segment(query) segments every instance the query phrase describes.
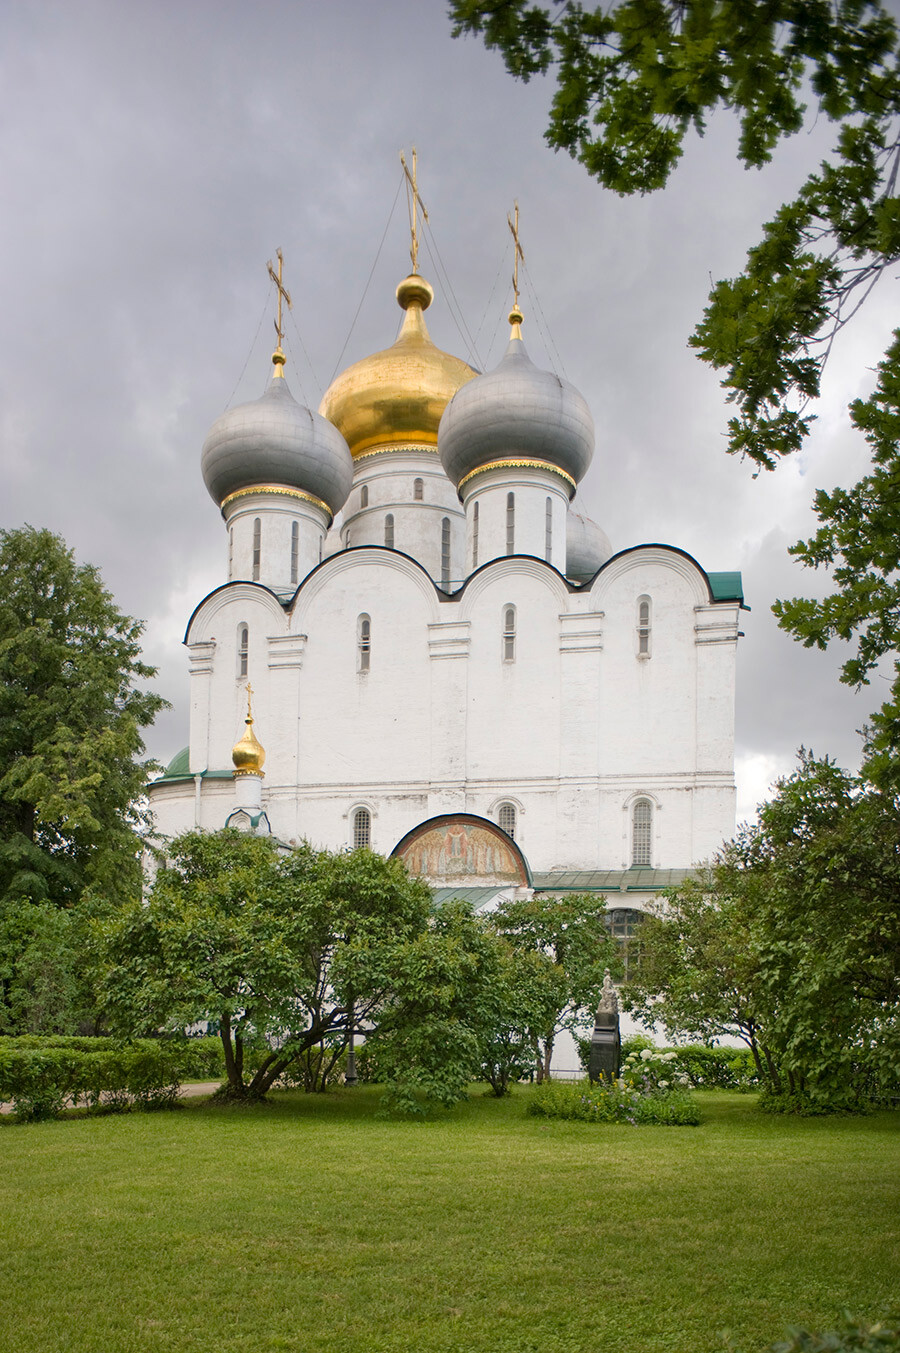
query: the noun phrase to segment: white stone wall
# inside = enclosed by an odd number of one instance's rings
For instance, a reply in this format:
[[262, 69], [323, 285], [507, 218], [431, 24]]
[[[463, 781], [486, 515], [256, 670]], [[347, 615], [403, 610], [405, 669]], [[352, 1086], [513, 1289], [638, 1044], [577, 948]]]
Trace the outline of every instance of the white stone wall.
[[[277, 834], [338, 849], [351, 842], [353, 809], [364, 805], [372, 813], [372, 846], [387, 853], [410, 828], [438, 812], [468, 811], [496, 819], [501, 802], [517, 805], [517, 839], [534, 870], [623, 868], [631, 864], [631, 814], [637, 797], [652, 803], [652, 865], [681, 868], [708, 856], [734, 829], [733, 696], [738, 603], [711, 605], [704, 576], [693, 561], [677, 550], [647, 545], [614, 557], [586, 591], [572, 591], [556, 571], [537, 559], [500, 558], [478, 572], [452, 599], [438, 590], [422, 566], [388, 549], [348, 549], [329, 558], [301, 586], [290, 614], [264, 588], [242, 582], [218, 589], [199, 607], [190, 625], [192, 772], [226, 770], [246, 713], [246, 681], [238, 672], [238, 629], [249, 626], [248, 675], [254, 689], [255, 730], [267, 753], [261, 799]], [[230, 780], [205, 780], [158, 787], [151, 792], [161, 831], [221, 826], [235, 802]], [[643, 595], [651, 601], [650, 656], [638, 653], [637, 605]], [[369, 670], [360, 669], [358, 619], [371, 619]], [[514, 660], [503, 653], [504, 610], [516, 612]]]

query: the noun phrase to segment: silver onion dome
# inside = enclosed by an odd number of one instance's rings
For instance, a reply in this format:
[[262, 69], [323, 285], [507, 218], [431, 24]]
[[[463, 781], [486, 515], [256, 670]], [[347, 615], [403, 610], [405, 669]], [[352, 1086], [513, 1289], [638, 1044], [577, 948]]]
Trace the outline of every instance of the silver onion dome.
[[567, 515], [566, 540], [566, 577], [574, 581], [583, 582], [590, 580], [613, 553], [609, 538], [599, 525], [589, 518], [570, 510]]
[[549, 463], [578, 483], [591, 462], [594, 444], [594, 426], [586, 401], [570, 383], [533, 365], [515, 326], [506, 354], [496, 369], [469, 381], [459, 389], [446, 407], [439, 426], [438, 448], [445, 471], [457, 487], [466, 476], [492, 462], [518, 457]]
[[334, 514], [343, 507], [352, 485], [353, 460], [344, 437], [329, 421], [296, 402], [283, 377], [275, 374], [262, 397], [228, 410], [215, 421], [206, 439], [200, 456], [203, 479], [212, 498], [221, 506], [231, 493], [259, 486], [285, 487], [305, 492], [323, 501]]

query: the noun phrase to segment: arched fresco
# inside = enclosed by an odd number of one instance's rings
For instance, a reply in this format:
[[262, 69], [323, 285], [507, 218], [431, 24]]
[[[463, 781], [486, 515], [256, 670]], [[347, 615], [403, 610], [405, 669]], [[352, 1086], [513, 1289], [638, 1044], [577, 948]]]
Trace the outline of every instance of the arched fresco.
[[424, 821], [404, 836], [391, 853], [403, 859], [409, 871], [437, 885], [487, 886], [492, 884], [530, 886], [528, 865], [516, 843], [492, 821], [470, 814], [447, 814]]

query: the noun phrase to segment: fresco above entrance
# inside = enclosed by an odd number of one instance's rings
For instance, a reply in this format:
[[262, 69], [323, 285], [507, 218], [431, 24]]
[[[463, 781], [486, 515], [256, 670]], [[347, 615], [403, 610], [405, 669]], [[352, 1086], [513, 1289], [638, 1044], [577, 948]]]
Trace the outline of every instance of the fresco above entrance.
[[395, 847], [391, 854], [402, 858], [409, 871], [435, 884], [477, 886], [497, 884], [504, 885], [529, 886], [528, 866], [516, 843], [495, 824], [486, 819], [470, 814], [452, 814], [433, 818], [412, 829]]

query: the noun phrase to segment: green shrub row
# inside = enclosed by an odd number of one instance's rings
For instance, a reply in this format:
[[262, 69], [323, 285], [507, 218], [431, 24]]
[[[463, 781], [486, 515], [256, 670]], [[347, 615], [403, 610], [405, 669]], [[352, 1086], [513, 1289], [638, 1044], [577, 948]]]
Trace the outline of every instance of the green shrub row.
[[527, 1112], [532, 1115], [580, 1121], [672, 1126], [695, 1125], [700, 1121], [697, 1105], [689, 1093], [682, 1091], [667, 1091], [644, 1094], [626, 1086], [598, 1084], [591, 1085], [586, 1081], [571, 1082], [549, 1080], [536, 1087], [528, 1105]]
[[11, 1102], [19, 1121], [36, 1121], [60, 1116], [66, 1106], [84, 1104], [89, 1110], [110, 1112], [134, 1107], [146, 1109], [168, 1107], [175, 1102], [182, 1081], [198, 1074], [214, 1074], [212, 1049], [196, 1047], [201, 1042], [213, 1044], [218, 1040], [139, 1040], [123, 1046], [106, 1039], [43, 1039], [40, 1046], [20, 1046], [26, 1040], [2, 1039], [0, 1043], [0, 1101]]

